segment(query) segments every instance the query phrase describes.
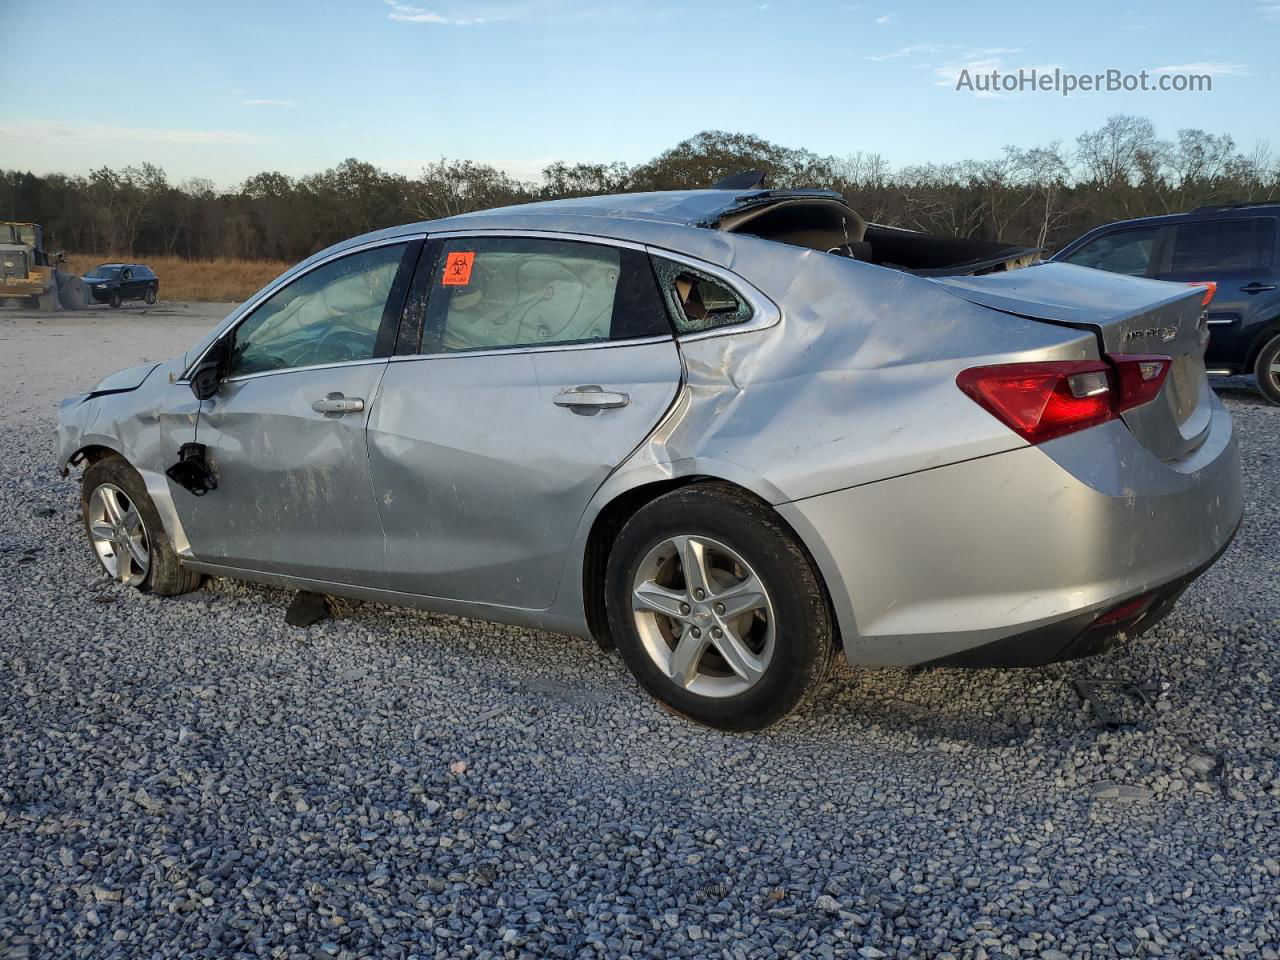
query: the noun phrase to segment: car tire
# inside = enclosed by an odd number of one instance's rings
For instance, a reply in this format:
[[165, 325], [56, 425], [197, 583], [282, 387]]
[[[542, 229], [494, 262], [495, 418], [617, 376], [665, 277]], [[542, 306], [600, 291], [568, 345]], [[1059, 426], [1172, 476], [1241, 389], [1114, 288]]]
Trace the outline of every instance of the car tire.
[[832, 612], [815, 566], [796, 536], [767, 504], [723, 482], [706, 482], [686, 486], [659, 497], [637, 511], [621, 529], [609, 554], [606, 576], [606, 603], [612, 635], [625, 662], [646, 691], [679, 715], [730, 732], [762, 729], [790, 714], [818, 690], [830, 672], [836, 650]]
[[1280, 335], [1277, 335], [1264, 345], [1257, 358], [1255, 366], [1255, 376], [1258, 385], [1265, 398], [1273, 404], [1280, 405]]
[[134, 468], [119, 456], [108, 456], [91, 464], [84, 472], [81, 492], [82, 516], [91, 548], [107, 575], [117, 581], [145, 592], [165, 596], [179, 595], [197, 589], [202, 581], [202, 576], [183, 567], [170, 541], [141, 477]]
[[113, 290], [109, 296], [109, 304], [112, 309], [119, 309], [122, 305], [123, 299], [119, 290]]
[[148, 287], [145, 293], [144, 298], [147, 305], [154, 305], [157, 301], [157, 290], [153, 287]]

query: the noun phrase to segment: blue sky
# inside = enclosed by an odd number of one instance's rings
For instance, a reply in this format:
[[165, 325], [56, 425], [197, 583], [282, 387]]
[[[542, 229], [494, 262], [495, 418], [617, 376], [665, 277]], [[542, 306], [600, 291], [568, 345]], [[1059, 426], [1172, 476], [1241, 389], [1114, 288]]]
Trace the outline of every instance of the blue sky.
[[[741, 131], [826, 154], [880, 151], [894, 164], [993, 156], [1006, 143], [1028, 146], [1073, 138], [1116, 112], [1148, 115], [1165, 138], [1188, 126], [1232, 135], [1243, 149], [1266, 139], [1280, 152], [1280, 0], [1207, 4], [1181, 0], [1139, 4], [1077, 0], [1069, 3], [805, 2], [704, 0], [610, 4], [564, 0], [324, 0], [303, 4], [225, 0], [216, 4], [119, 0], [111, 5], [0, 0], [7, 78], [23, 78], [24, 96], [0, 100], [0, 167], [81, 173], [102, 165], [156, 162], [176, 181], [200, 175], [226, 187], [261, 169], [302, 175], [354, 156], [411, 176], [441, 156], [488, 162], [528, 179], [549, 161], [642, 160], [704, 128]], [[1057, 67], [1077, 73], [1178, 67], [1213, 75], [1213, 92], [977, 95], [953, 89], [957, 70], [967, 64], [983, 68]]]

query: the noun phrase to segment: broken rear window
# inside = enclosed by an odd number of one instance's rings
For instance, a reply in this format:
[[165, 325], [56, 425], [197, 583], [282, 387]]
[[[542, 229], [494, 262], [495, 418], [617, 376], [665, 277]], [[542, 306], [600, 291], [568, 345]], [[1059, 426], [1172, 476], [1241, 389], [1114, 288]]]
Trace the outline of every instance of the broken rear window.
[[655, 260], [655, 265], [677, 332], [683, 334], [696, 333], [724, 326], [745, 323], [752, 318], [751, 306], [723, 282], [693, 268], [659, 258]]

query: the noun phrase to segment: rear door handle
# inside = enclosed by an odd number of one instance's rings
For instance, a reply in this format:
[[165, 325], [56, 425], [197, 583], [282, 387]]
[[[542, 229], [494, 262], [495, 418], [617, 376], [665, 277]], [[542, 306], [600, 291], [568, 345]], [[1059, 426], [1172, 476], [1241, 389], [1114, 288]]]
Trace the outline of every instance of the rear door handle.
[[583, 385], [565, 391], [557, 395], [552, 402], [559, 406], [573, 408], [587, 408], [592, 410], [619, 408], [628, 405], [630, 401], [629, 394], [605, 391], [600, 385]]
[[1275, 290], [1278, 286], [1275, 284], [1265, 284], [1257, 282], [1253, 282], [1240, 288], [1242, 292], [1251, 293], [1257, 293]]
[[314, 411], [330, 416], [339, 416], [349, 413], [360, 412], [364, 410], [365, 402], [363, 398], [346, 398], [341, 392], [328, 394], [324, 399], [315, 401], [311, 405]]

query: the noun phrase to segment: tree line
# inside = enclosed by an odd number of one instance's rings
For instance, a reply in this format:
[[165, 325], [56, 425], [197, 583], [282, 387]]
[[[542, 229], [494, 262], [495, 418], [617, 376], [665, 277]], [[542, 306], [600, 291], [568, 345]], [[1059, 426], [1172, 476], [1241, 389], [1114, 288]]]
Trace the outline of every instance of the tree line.
[[946, 235], [998, 239], [1052, 249], [1106, 221], [1187, 210], [1205, 204], [1280, 198], [1280, 166], [1264, 143], [1244, 152], [1231, 137], [1188, 128], [1166, 141], [1146, 118], [1118, 114], [1066, 146], [1060, 141], [1029, 148], [1007, 146], [993, 159], [891, 166], [879, 152], [859, 152], [838, 158], [783, 146], [746, 134], [705, 130], [643, 163], [551, 163], [536, 182], [521, 181], [488, 164], [445, 159], [426, 165], [416, 178], [388, 172], [353, 158], [328, 170], [299, 177], [263, 171], [231, 189], [220, 189], [203, 177], [172, 184], [163, 169], [148, 163], [116, 169], [102, 167], [85, 176], [0, 170], [0, 216], [43, 223], [49, 248], [143, 258], [149, 255], [297, 260], [336, 241], [382, 227], [507, 204], [590, 194], [704, 187], [729, 174], [750, 169], [763, 169], [772, 188], [826, 187], [840, 191], [867, 220]]

